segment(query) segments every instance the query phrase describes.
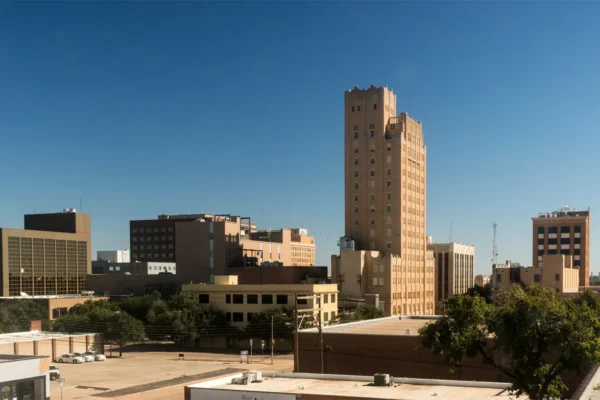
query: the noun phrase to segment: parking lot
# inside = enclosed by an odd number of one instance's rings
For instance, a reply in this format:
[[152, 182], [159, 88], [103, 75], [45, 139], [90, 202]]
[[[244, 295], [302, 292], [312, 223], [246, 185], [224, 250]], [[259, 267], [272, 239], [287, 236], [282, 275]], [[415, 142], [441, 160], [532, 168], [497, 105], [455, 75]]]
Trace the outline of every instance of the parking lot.
[[[215, 376], [232, 373], [239, 369], [251, 369], [285, 371], [293, 371], [293, 355], [276, 355], [272, 366], [269, 357], [254, 356], [251, 364], [240, 363], [240, 355], [199, 352], [184, 352], [184, 359], [180, 360], [177, 352], [154, 352], [125, 352], [122, 358], [109, 358], [105, 361], [76, 364], [53, 363], [59, 368], [64, 381], [62, 391], [62, 399], [109, 398], [144, 398], [144, 400], [163, 399], [183, 399], [185, 385]], [[51, 381], [51, 399], [61, 399], [61, 390], [59, 382]]]

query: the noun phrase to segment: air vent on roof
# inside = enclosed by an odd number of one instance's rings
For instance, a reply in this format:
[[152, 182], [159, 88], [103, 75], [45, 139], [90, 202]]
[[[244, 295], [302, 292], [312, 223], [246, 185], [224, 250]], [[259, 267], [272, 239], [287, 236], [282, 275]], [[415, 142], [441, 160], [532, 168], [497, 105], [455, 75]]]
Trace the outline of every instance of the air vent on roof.
[[377, 386], [390, 386], [392, 380], [390, 375], [388, 374], [384, 374], [378, 373], [374, 375], [374, 385]]

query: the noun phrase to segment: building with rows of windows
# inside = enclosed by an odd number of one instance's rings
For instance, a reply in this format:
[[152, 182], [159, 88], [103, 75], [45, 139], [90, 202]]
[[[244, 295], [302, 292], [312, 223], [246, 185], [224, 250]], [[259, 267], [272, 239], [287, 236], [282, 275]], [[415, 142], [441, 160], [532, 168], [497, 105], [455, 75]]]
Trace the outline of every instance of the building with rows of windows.
[[[199, 284], [189, 284], [183, 285], [182, 291], [192, 294], [198, 298], [199, 303], [219, 310], [225, 313], [228, 321], [233, 325], [242, 328], [251, 320], [253, 316], [265, 310], [285, 307], [292, 308], [296, 306], [296, 296], [303, 296], [316, 295], [322, 300], [321, 315], [322, 322], [326, 324], [335, 320], [337, 313], [337, 285], [333, 284], [238, 284], [237, 276], [215, 276], [215, 283], [211, 285]], [[299, 309], [313, 309], [312, 318], [318, 317], [319, 300], [301, 299], [297, 301]]]
[[378, 294], [387, 315], [430, 315], [434, 313], [434, 262], [432, 253], [426, 249], [426, 151], [421, 122], [414, 120], [405, 113], [396, 114], [396, 95], [389, 88], [372, 86], [364, 90], [356, 87], [345, 92], [345, 125], [344, 129], [345, 179], [345, 234], [340, 240], [340, 254], [332, 256], [332, 280], [339, 284], [340, 293], [343, 297], [362, 298], [367, 294]]
[[24, 215], [24, 229], [0, 228], [0, 283], [2, 296], [19, 296], [23, 293], [30, 295], [74, 295], [87, 290], [87, 275], [91, 273], [91, 215], [84, 213], [80, 213], [73, 209], [66, 209], [60, 213]]
[[572, 256], [574, 268], [579, 270], [579, 286], [589, 286], [589, 252], [590, 230], [590, 211], [573, 211], [566, 208], [550, 213], [545, 213], [532, 219], [533, 223], [533, 266], [537, 267], [542, 260], [544, 255], [561, 255]]

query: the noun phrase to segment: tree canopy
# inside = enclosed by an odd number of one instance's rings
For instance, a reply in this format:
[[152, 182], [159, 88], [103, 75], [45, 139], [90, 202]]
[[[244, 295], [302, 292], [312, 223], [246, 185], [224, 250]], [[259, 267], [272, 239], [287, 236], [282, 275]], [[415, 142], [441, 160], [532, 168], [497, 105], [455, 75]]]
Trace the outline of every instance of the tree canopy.
[[385, 317], [384, 311], [379, 308], [374, 307], [370, 306], [364, 306], [358, 308], [355, 312], [351, 313], [343, 313], [339, 315], [339, 321], [342, 323], [379, 318]]
[[512, 380], [512, 392], [517, 395], [526, 394], [533, 400], [540, 400], [552, 397], [560, 397], [567, 389], [560, 376], [564, 372], [585, 373], [596, 363], [600, 361], [600, 302], [590, 291], [566, 300], [559, 299], [553, 290], [534, 285], [526, 288], [514, 286], [509, 290], [498, 294], [493, 303], [487, 303], [482, 296], [460, 295], [448, 299], [445, 305], [445, 315], [435, 322], [427, 325], [420, 330], [421, 345], [432, 350], [453, 370], [468, 358], [480, 355], [485, 361], [501, 371]]
[[0, 302], [0, 333], [8, 333], [26, 331], [30, 330], [30, 321], [35, 320], [42, 320], [42, 329], [48, 329], [49, 325], [48, 316], [48, 308], [36, 301], [29, 299], [20, 299], [15, 302]]
[[492, 301], [492, 287], [490, 282], [489, 282], [484, 285], [485, 286], [474, 285], [474, 287], [468, 289], [466, 294], [472, 296], [479, 296], [483, 298], [487, 303], [491, 303]]

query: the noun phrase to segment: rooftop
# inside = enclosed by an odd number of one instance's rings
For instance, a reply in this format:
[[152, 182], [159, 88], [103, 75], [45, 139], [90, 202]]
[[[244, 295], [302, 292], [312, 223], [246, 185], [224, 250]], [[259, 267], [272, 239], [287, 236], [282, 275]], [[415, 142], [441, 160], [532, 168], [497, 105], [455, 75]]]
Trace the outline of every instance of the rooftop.
[[[375, 319], [359, 321], [350, 323], [326, 326], [322, 329], [324, 333], [366, 334], [404, 336], [408, 335], [413, 336], [418, 335], [418, 330], [425, 325], [440, 318], [436, 316], [425, 316], [421, 317], [415, 316], [393, 316]], [[317, 328], [303, 329], [301, 332], [318, 332]]]
[[568, 206], [564, 206], [566, 207], [560, 209], [549, 212], [542, 212], [538, 213], [538, 217], [535, 217], [531, 219], [535, 219], [558, 218], [565, 217], [588, 217], [590, 214], [590, 209], [584, 210], [571, 210]]
[[443, 399], [477, 400], [486, 399], [511, 399], [507, 390], [510, 384], [493, 382], [477, 382], [400, 378], [394, 378], [393, 385], [385, 387], [373, 386], [374, 378], [369, 376], [335, 375], [326, 374], [286, 373], [263, 372], [262, 381], [244, 385], [232, 384], [231, 379], [242, 376], [240, 374], [232, 375], [188, 386], [192, 393], [196, 390], [214, 390], [225, 391], [274, 393], [279, 394], [294, 394], [324, 396], [343, 398], [386, 399], [419, 400], [430, 399], [433, 395]]
[[8, 300], [19, 299], [28, 300], [26, 299], [33, 300], [56, 299], [68, 299], [81, 298], [90, 299], [99, 298], [103, 298], [106, 296], [102, 296], [90, 294], [91, 295], [38, 295], [16, 296], [0, 296], [0, 300]]
[[[0, 344], [12, 343], [19, 342], [30, 342], [35, 340], [54, 339], [59, 339], [63, 338], [67, 341], [70, 336], [84, 336], [90, 333], [80, 333], [68, 334], [56, 332], [34, 331], [27, 331], [25, 332], [19, 332], [0, 334]], [[4, 357], [4, 355], [0, 355], [0, 358]]]
[[0, 363], [12, 362], [30, 359], [35, 359], [46, 358], [47, 356], [22, 355], [14, 355], [0, 354]]

